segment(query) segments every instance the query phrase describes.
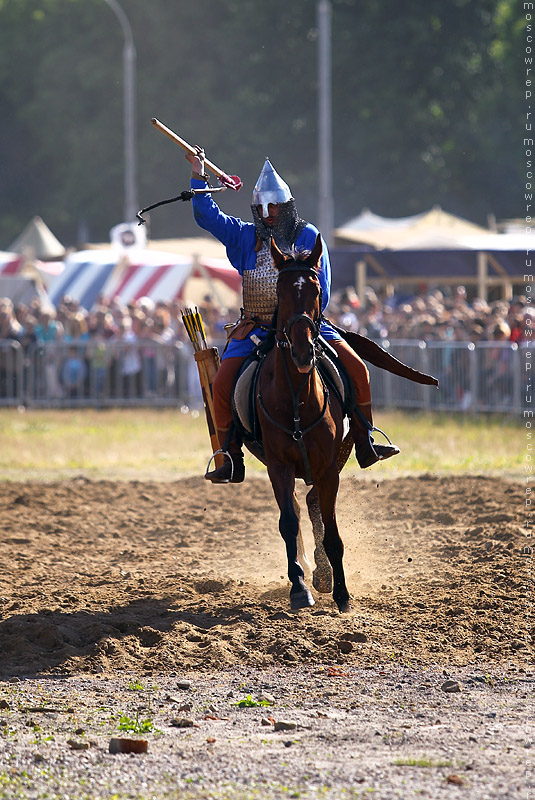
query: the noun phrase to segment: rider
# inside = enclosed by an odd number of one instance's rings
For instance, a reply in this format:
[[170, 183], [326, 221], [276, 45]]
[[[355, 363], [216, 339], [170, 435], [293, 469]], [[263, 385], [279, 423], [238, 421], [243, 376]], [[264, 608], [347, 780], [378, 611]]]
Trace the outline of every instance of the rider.
[[[273, 264], [270, 249], [271, 237], [283, 253], [293, 249], [312, 251], [318, 232], [314, 226], [300, 219], [290, 190], [267, 158], [253, 191], [252, 206], [253, 223], [223, 213], [209, 194], [195, 194], [192, 199], [194, 217], [198, 225], [212, 234], [225, 245], [229, 260], [242, 276], [243, 288], [243, 307], [241, 319], [233, 330], [213, 384], [214, 410], [220, 445], [224, 446], [232, 426], [231, 393], [239, 370], [246, 357], [254, 351], [259, 339], [264, 340], [268, 334], [277, 302], [276, 287], [278, 272]], [[326, 321], [321, 322], [321, 335], [338, 354], [354, 385], [357, 406], [369, 426], [363, 420], [357, 410], [352, 414], [350, 422], [358, 462], [362, 469], [399, 453], [398, 446], [374, 444], [369, 429], [373, 426], [369, 374], [365, 363]], [[244, 481], [245, 471], [241, 444], [232, 433], [227, 450], [233, 461], [226, 459], [223, 464], [204, 476], [214, 483], [238, 483]], [[206, 188], [208, 179], [204, 172], [204, 150], [196, 146], [196, 154], [185, 155], [192, 165], [191, 188]], [[331, 274], [328, 250], [324, 241], [319, 275], [324, 310], [329, 301]]]

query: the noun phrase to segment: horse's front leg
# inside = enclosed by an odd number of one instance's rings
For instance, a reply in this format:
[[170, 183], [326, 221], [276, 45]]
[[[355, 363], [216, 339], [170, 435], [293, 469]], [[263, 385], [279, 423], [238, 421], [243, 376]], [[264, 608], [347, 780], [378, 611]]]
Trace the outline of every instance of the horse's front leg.
[[351, 610], [349, 595], [346, 585], [343, 564], [344, 546], [339, 534], [335, 512], [336, 500], [339, 484], [339, 474], [335, 465], [322, 478], [317, 487], [319, 501], [324, 528], [324, 548], [332, 567], [333, 575], [333, 598], [342, 614]]
[[[307, 576], [312, 573], [312, 567], [307, 555], [301, 528], [300, 507], [295, 491], [293, 492], [293, 504], [294, 510], [297, 516], [299, 525], [297, 537], [297, 548], [298, 560]], [[318, 514], [319, 512], [319, 505], [318, 507]]]
[[304, 581], [304, 573], [298, 559], [297, 541], [300, 528], [299, 521], [299, 516], [296, 512], [294, 504], [296, 500], [294, 493], [295, 485], [295, 476], [289, 468], [283, 465], [278, 464], [267, 467], [276, 500], [280, 510], [279, 529], [286, 546], [288, 566], [288, 576], [292, 585], [290, 592], [290, 602], [292, 610], [296, 610], [314, 605], [314, 600]]
[[307, 494], [306, 499], [310, 521], [312, 526], [315, 546], [314, 555], [315, 568], [313, 572], [313, 585], [316, 590], [322, 593], [330, 593], [333, 587], [331, 566], [326, 554], [323, 542], [324, 538], [324, 527], [319, 504], [317, 489], [314, 486]]

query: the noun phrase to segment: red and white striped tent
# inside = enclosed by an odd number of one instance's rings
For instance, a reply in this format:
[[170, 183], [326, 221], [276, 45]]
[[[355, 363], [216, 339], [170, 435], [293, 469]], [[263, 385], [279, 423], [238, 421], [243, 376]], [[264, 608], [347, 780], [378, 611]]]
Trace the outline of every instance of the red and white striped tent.
[[52, 273], [57, 275], [64, 268], [62, 263], [49, 264], [31, 259], [12, 252], [0, 251], [0, 297], [8, 297], [15, 304], [20, 303], [29, 304], [33, 299], [38, 298], [43, 306], [49, 306], [50, 302], [46, 290], [47, 279], [51, 277], [51, 272], [47, 269], [50, 265]]
[[30, 258], [26, 255], [13, 252], [4, 251], [0, 251], [0, 276], [5, 277], [20, 277], [23, 273], [25, 277], [31, 277], [41, 281], [46, 285], [63, 271], [63, 262], [44, 262], [37, 259]]
[[63, 273], [53, 280], [49, 288], [49, 295], [55, 306], [67, 295], [76, 300], [89, 311], [101, 299], [117, 298], [125, 305], [146, 296], [155, 301], [188, 301], [188, 284], [199, 278], [205, 295], [210, 293], [219, 304], [226, 305], [229, 297], [239, 306], [238, 298], [241, 286], [241, 277], [226, 259], [212, 258], [200, 258], [148, 249], [137, 254], [133, 252], [127, 257], [118, 255], [117, 250], [111, 248], [78, 251], [65, 258]]

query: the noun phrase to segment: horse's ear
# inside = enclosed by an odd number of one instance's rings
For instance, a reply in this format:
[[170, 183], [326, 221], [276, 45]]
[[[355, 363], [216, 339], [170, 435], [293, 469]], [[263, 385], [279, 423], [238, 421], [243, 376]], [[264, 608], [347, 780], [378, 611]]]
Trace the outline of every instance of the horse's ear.
[[276, 244], [273, 237], [271, 240], [270, 247], [275, 269], [280, 270], [284, 264], [286, 260], [285, 256], [280, 250]]
[[315, 244], [310, 256], [310, 262], [318, 267], [323, 251], [323, 245], [321, 236], [318, 232]]

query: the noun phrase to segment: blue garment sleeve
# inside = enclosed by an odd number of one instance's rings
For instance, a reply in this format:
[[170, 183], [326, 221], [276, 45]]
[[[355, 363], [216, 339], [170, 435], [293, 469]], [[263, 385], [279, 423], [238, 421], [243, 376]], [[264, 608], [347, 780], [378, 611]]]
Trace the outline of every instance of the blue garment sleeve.
[[[321, 259], [321, 268], [319, 272], [319, 279], [322, 289], [322, 310], [324, 311], [328, 304], [330, 299], [331, 281], [331, 271], [329, 255], [327, 246], [322, 237], [323, 252]], [[296, 249], [301, 250], [312, 250], [315, 244], [317, 236], [319, 232], [316, 227], [308, 223], [296, 241]]]
[[[213, 235], [225, 246], [230, 263], [242, 274], [244, 269], [250, 269], [255, 267], [256, 259], [254, 248], [256, 240], [256, 234], [254, 224], [223, 213], [214, 201], [211, 194], [195, 194], [192, 199], [194, 218], [199, 226]], [[206, 184], [203, 180], [191, 179], [191, 188], [204, 188]]]

